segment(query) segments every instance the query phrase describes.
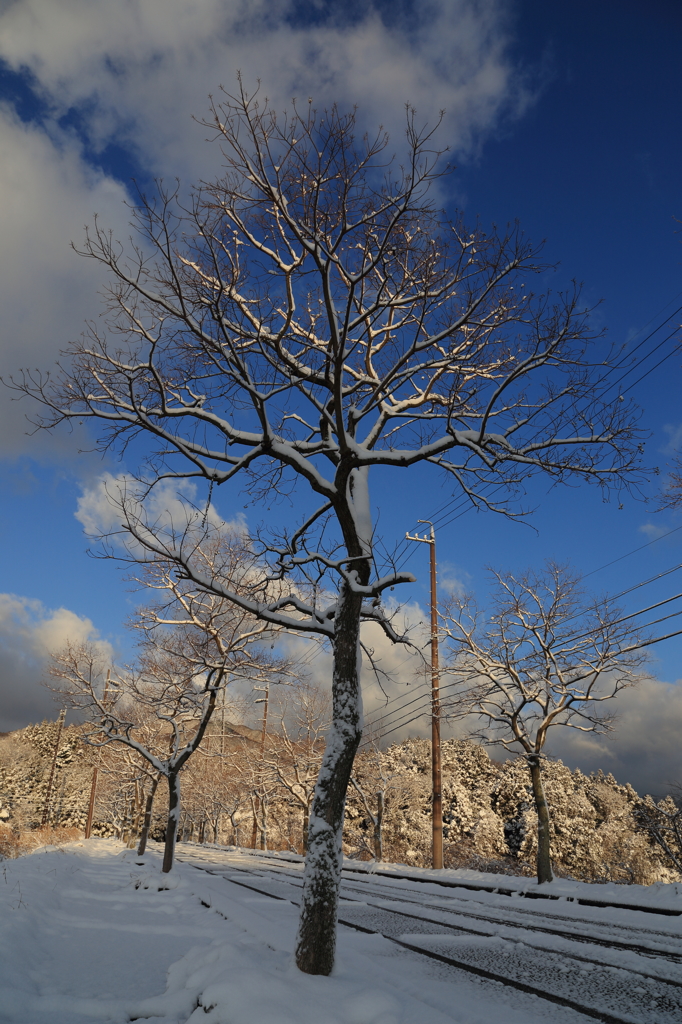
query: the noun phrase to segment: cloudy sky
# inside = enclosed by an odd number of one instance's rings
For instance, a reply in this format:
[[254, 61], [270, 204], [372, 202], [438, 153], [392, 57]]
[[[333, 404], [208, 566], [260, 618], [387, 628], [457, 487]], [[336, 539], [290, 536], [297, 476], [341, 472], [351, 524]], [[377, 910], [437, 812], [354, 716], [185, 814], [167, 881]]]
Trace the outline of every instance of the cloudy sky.
[[[189, 182], [212, 174], [217, 156], [195, 119], [206, 113], [208, 94], [233, 83], [238, 70], [280, 106], [293, 96], [357, 107], [367, 127], [382, 123], [398, 137], [406, 101], [426, 120], [446, 110], [441, 136], [458, 166], [442, 202], [483, 223], [518, 221], [533, 240], [546, 239], [546, 256], [559, 266], [548, 284], [559, 288], [576, 277], [611, 339], [637, 355], [637, 364], [621, 386], [639, 402], [647, 432], [647, 462], [665, 468], [682, 436], [682, 357], [671, 332], [680, 324], [682, 300], [682, 132], [681, 8], [675, 0], [579, 0], [557, 5], [534, 0], [378, 0], [374, 3], [274, 0], [0, 0], [0, 310], [0, 374], [25, 366], [49, 369], [64, 348], [100, 310], [98, 269], [72, 252], [95, 213], [125, 239], [132, 178], [144, 185], [157, 175]], [[45, 653], [68, 637], [98, 639], [124, 656], [130, 645], [123, 623], [137, 601], [112, 563], [88, 558], [85, 530], [104, 509], [104, 483], [131, 468], [92, 455], [86, 434], [30, 434], [29, 406], [0, 393], [0, 514], [2, 553], [0, 585], [0, 729], [14, 728], [53, 710], [38, 682]], [[552, 558], [571, 561], [596, 591], [618, 592], [682, 563], [682, 517], [655, 511], [656, 480], [620, 508], [586, 487], [531, 493], [532, 528], [465, 511], [432, 476], [416, 473], [414, 485], [382, 500], [380, 528], [390, 545], [423, 517], [437, 520], [441, 582], [481, 590], [485, 564], [514, 570]], [[560, 740], [555, 752], [588, 770], [602, 765], [624, 780], [652, 790], [681, 775], [677, 724], [682, 725], [682, 643], [674, 639], [655, 648], [651, 682], [622, 698], [620, 730], [608, 743]], [[426, 601], [426, 548], [416, 545], [404, 555], [420, 582], [404, 594], [416, 622]], [[623, 599], [630, 611], [678, 592], [681, 575], [673, 573]], [[395, 694], [405, 693], [415, 674], [410, 660], [386, 651], [399, 679]], [[215, 501], [224, 519], [243, 514], [243, 497], [233, 491]], [[324, 675], [323, 656], [311, 663]]]

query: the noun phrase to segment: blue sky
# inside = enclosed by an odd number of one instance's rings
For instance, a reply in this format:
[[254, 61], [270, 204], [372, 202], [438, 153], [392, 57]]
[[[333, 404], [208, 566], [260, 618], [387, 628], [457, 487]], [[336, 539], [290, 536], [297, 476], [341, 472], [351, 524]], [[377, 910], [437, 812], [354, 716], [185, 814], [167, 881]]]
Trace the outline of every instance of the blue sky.
[[[252, 81], [259, 77], [275, 101], [302, 94], [359, 106], [362, 118], [398, 131], [406, 100], [429, 118], [445, 107], [444, 135], [458, 167], [442, 200], [485, 224], [518, 220], [531, 239], [546, 239], [546, 258], [559, 265], [546, 284], [561, 288], [573, 278], [583, 282], [587, 304], [597, 305], [593, 321], [636, 357], [635, 370], [621, 382], [641, 407], [648, 462], [665, 472], [682, 432], [682, 353], [670, 337], [651, 359], [646, 354], [681, 323], [682, 289], [682, 134], [681, 9], [676, 2], [620, 0], [550, 4], [529, 0], [435, 0], [426, 4], [252, 3], [245, 10], [234, 0], [18, 0], [0, 4], [0, 134], [0, 185], [3, 191], [1, 373], [26, 365], [48, 368], [87, 318], [98, 316], [97, 273], [68, 249], [97, 211], [124, 239], [128, 231], [124, 202], [133, 175], [142, 183], [157, 174], [189, 180], [210, 174], [213, 155], [191, 115], [205, 112], [208, 92], [231, 82], [238, 67]], [[89, 558], [76, 503], [105, 470], [116, 474], [123, 467], [87, 453], [88, 437], [25, 435], [25, 405], [0, 395], [0, 535], [2, 539], [0, 729], [14, 727], [50, 710], [49, 700], [36, 685], [46, 649], [68, 633], [100, 637], [124, 654], [130, 644], [122, 623], [137, 602], [114, 564]], [[656, 477], [642, 496], [604, 505], [599, 492], [586, 486], [551, 490], [536, 481], [525, 503], [536, 510], [525, 526], [456, 507], [440, 519], [438, 537], [441, 580], [482, 591], [486, 563], [514, 571], [552, 558], [571, 561], [595, 590], [615, 593], [682, 562], [682, 530], [624, 558], [629, 552], [682, 524], [679, 513], [655, 512]], [[380, 531], [390, 545], [419, 519], [432, 517], [450, 497], [435, 475], [417, 469], [409, 481], [379, 487]], [[682, 718], [677, 688], [682, 642], [674, 640], [656, 647], [653, 670], [661, 684], [630, 704], [629, 722], [650, 713], [650, 731]], [[416, 545], [408, 563], [420, 580], [401, 597], [423, 605], [426, 599], [426, 548]], [[215, 505], [227, 519], [242, 511], [253, 526], [260, 517], [237, 493], [218, 494]], [[649, 602], [677, 593], [682, 574], [672, 574], [627, 600]], [[641, 753], [634, 727], [629, 747], [608, 763], [627, 772]], [[601, 749], [561, 749], [561, 754], [594, 768]], [[676, 774], [673, 736], [665, 778]], [[643, 340], [673, 313], [666, 328]], [[663, 364], [637, 382], [664, 355]]]

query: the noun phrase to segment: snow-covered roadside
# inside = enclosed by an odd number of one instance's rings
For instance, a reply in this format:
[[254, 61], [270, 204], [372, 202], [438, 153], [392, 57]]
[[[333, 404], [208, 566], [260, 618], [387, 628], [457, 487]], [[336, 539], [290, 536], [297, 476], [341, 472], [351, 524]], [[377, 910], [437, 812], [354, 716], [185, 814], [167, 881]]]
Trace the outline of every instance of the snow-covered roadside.
[[[330, 978], [310, 977], [297, 971], [291, 960], [298, 909], [286, 899], [275, 900], [233, 883], [228, 877], [258, 885], [257, 879], [230, 869], [223, 854], [222, 874], [210, 875], [186, 863], [178, 863], [169, 877], [160, 875], [160, 855], [154, 850], [140, 862], [134, 853], [109, 840], [90, 840], [0, 863], [0, 1021], [15, 1024], [91, 1024], [102, 1021], [152, 1020], [155, 1024], [353, 1024], [572, 1024], [585, 1019], [574, 1011], [452, 971], [397, 947], [380, 936], [340, 928], [338, 964]], [[205, 859], [196, 847], [197, 861]]]

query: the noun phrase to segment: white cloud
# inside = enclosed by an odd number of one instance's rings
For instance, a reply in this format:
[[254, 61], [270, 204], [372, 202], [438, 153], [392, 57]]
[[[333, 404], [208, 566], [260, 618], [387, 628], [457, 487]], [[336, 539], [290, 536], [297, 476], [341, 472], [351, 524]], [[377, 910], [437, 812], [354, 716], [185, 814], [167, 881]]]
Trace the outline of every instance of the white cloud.
[[371, 122], [401, 119], [403, 103], [410, 102], [429, 118], [446, 109], [449, 140], [460, 154], [475, 145], [477, 135], [495, 125], [502, 110], [523, 103], [525, 94], [506, 54], [506, 5], [498, 0], [427, 0], [419, 5], [417, 20], [409, 25], [396, 16], [384, 22], [371, 2], [353, 22], [330, 19], [312, 24], [297, 24], [294, 0], [249, 0], [138, 0], [18, 0], [2, 14], [2, 55], [14, 68], [28, 67], [57, 115], [75, 106], [86, 117], [93, 140], [103, 146], [113, 137], [133, 145], [154, 172], [195, 176], [201, 170], [204, 132], [189, 119], [206, 111], [206, 97], [222, 83], [230, 89], [239, 68], [251, 86], [261, 79], [264, 93], [279, 107], [295, 95], [304, 101], [312, 95], [318, 103], [362, 104], [363, 113]]
[[[124, 519], [121, 509], [123, 503], [143, 522], [153, 524], [156, 534], [182, 533], [188, 523], [194, 522], [197, 527], [201, 527], [205, 513], [208, 526], [240, 532], [245, 529], [243, 514], [239, 514], [230, 522], [225, 521], [217, 510], [213, 502], [206, 508], [205, 500], [198, 496], [197, 487], [192, 481], [182, 480], [177, 481], [163, 480], [156, 484], [139, 502], [140, 485], [132, 476], [122, 473], [115, 475], [106, 471], [94, 482], [83, 487], [74, 517], [82, 524], [87, 536], [94, 538], [117, 533], [121, 530]], [[130, 542], [122, 537], [122, 542], [130, 546]]]
[[664, 432], [668, 435], [668, 439], [665, 445], [660, 448], [661, 453], [668, 455], [677, 455], [682, 448], [682, 424], [667, 424], [663, 426]]
[[55, 717], [55, 705], [51, 694], [40, 684], [46, 675], [47, 661], [50, 654], [59, 650], [69, 641], [76, 643], [93, 642], [99, 647], [104, 658], [110, 659], [112, 654], [109, 643], [101, 639], [91, 620], [64, 608], [48, 609], [41, 602], [9, 594], [0, 594], [0, 731], [10, 731], [45, 717]]
[[[75, 141], [64, 136], [58, 146], [39, 128], [21, 123], [7, 106], [0, 105], [0, 230], [0, 306], [3, 315], [0, 330], [0, 375], [15, 374], [20, 367], [51, 369], [61, 350], [81, 333], [85, 318], [100, 313], [100, 301], [96, 291], [103, 279], [94, 264], [77, 256], [70, 248], [70, 241], [82, 242], [84, 225], [98, 209], [110, 223], [124, 231], [126, 211], [122, 204], [124, 190], [114, 182], [88, 168]], [[4, 389], [0, 395], [0, 455], [27, 453], [56, 454], [76, 450], [82, 441], [78, 431], [69, 440], [65, 434], [50, 441], [42, 431], [39, 437], [27, 437], [26, 414], [35, 416], [38, 410], [27, 401], [12, 401], [12, 394]]]
[[[60, 349], [79, 336], [84, 320], [101, 312], [97, 290], [102, 280], [99, 267], [72, 254], [69, 241], [79, 242], [95, 211], [124, 240], [128, 233], [124, 187], [92, 169], [76, 133], [59, 119], [73, 112], [92, 151], [114, 145], [129, 151], [146, 173], [193, 180], [215, 174], [221, 158], [214, 147], [205, 145], [206, 131], [191, 118], [206, 114], [209, 94], [221, 83], [232, 89], [239, 68], [251, 87], [261, 78], [263, 91], [279, 109], [296, 94], [305, 102], [310, 95], [320, 105], [336, 101], [344, 108], [358, 102], [364, 124], [382, 123], [395, 132], [392, 146], [400, 143], [406, 101], [416, 105], [420, 117], [433, 118], [442, 107], [448, 112], [441, 139], [457, 154], [473, 150], [511, 107], [519, 112], [527, 98], [518, 75], [508, 59], [504, 0], [426, 0], [418, 8], [415, 24], [407, 25], [397, 16], [384, 22], [370, 2], [354, 19], [328, 19], [312, 24], [298, 24], [293, 0], [79, 0], [18, 0], [0, 5], [0, 57], [14, 70], [28, 73], [45, 107], [42, 123], [21, 123], [8, 106], [0, 107], [0, 227], [3, 239], [0, 291], [3, 325], [0, 337], [0, 373], [7, 374], [25, 365], [50, 369]], [[74, 452], [80, 443], [39, 437], [27, 440], [24, 412], [35, 412], [28, 402], [12, 403], [3, 392], [0, 410], [0, 455]]]
[[670, 530], [669, 526], [650, 523], [646, 523], [639, 526], [638, 531], [644, 534], [650, 541], [655, 540], [667, 534]]
[[548, 742], [548, 750], [569, 765], [585, 771], [603, 770], [612, 773], [621, 784], [629, 782], [640, 792], [661, 795], [667, 791], [669, 783], [682, 780], [682, 759], [680, 755], [680, 738], [682, 734], [682, 682], [668, 683], [650, 677], [638, 686], [624, 691], [613, 701], [613, 710], [619, 715], [613, 732], [605, 736], [582, 734], [574, 730], [556, 728]]

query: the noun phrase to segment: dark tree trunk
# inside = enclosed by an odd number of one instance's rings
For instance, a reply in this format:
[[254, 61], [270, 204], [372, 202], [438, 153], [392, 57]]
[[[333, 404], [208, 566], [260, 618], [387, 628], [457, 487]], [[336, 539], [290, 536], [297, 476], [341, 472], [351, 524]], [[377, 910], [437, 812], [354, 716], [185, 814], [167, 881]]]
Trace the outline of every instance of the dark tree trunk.
[[151, 821], [153, 805], [155, 794], [158, 784], [158, 776], [152, 780], [151, 787], [146, 799], [145, 812], [137, 850], [138, 857], [145, 853]]
[[162, 873], [168, 873], [172, 868], [179, 821], [180, 805], [180, 780], [177, 772], [172, 772], [168, 774], [169, 798], [169, 803]]
[[303, 810], [303, 827], [302, 831], [303, 845], [303, 854], [306, 855], [308, 848], [308, 835], [310, 812], [310, 806], [306, 805]]
[[133, 801], [131, 830], [128, 839], [127, 846], [130, 850], [136, 848], [137, 844], [143, 816], [143, 807], [142, 803], [143, 791], [138, 782], [135, 783], [135, 793]]
[[550, 821], [548, 808], [543, 788], [539, 756], [529, 756], [529, 763], [534, 799], [538, 817], [537, 875], [539, 884], [553, 881], [550, 856]]
[[383, 847], [382, 832], [384, 809], [384, 793], [380, 791], [376, 793], [377, 799], [377, 813], [374, 822], [374, 854], [376, 862], [381, 862], [383, 858]]
[[296, 951], [296, 963], [300, 970], [310, 974], [328, 975], [333, 968], [335, 947], [338, 893], [342, 863], [342, 838], [346, 796], [355, 754], [361, 738], [360, 655], [359, 649], [361, 598], [343, 585], [341, 590], [335, 618], [333, 689], [333, 716], [322, 764], [311, 807], [303, 891]]

